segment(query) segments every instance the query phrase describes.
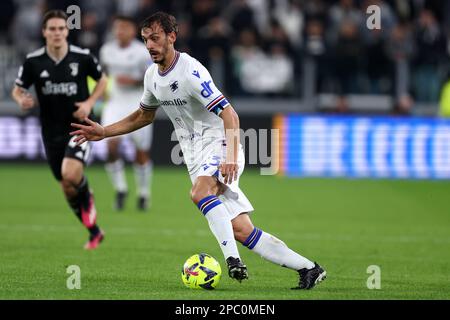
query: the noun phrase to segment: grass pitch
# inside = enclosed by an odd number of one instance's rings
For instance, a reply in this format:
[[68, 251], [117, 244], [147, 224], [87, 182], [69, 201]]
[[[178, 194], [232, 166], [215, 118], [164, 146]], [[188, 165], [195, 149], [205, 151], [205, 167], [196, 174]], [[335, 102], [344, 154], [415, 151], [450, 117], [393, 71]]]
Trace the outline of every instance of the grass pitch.
[[[297, 273], [265, 261], [240, 245], [241, 256], [249, 268], [250, 279], [240, 284], [228, 278], [221, 251], [209, 229], [205, 219], [189, 199], [190, 180], [185, 169], [156, 168], [153, 185], [153, 206], [147, 214], [140, 213], [135, 208], [133, 172], [129, 169], [127, 173], [131, 191], [125, 212], [117, 213], [112, 210], [113, 192], [102, 166], [94, 166], [87, 169], [90, 186], [94, 189], [100, 225], [106, 232], [105, 240], [98, 250], [90, 252], [81, 249], [87, 238], [87, 233], [69, 209], [58, 186], [46, 165], [22, 165], [0, 164], [0, 299], [450, 299], [450, 182], [324, 179], [291, 179], [259, 175], [257, 171], [247, 170], [241, 180], [242, 188], [255, 207], [253, 218], [255, 225], [280, 238], [290, 247], [326, 267], [328, 279], [311, 291], [293, 291], [289, 289], [297, 284]], [[184, 260], [196, 252], [207, 252], [218, 259], [222, 267], [222, 280], [215, 291], [188, 290], [182, 283], [180, 273]], [[78, 265], [81, 270], [81, 290], [69, 290], [66, 286], [68, 265]], [[366, 285], [368, 277], [367, 268], [375, 264], [381, 268], [381, 289], [369, 290]]]

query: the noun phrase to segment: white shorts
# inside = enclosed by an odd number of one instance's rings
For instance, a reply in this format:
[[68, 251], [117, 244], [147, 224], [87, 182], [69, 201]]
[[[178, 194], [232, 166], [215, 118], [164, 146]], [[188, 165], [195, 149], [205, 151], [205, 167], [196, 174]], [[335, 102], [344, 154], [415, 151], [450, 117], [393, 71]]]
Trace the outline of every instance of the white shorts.
[[[224, 184], [226, 188], [225, 192], [218, 197], [227, 209], [231, 220], [238, 216], [240, 213], [251, 213], [254, 209], [251, 203], [239, 187], [239, 179], [244, 170], [245, 164], [245, 156], [241, 145], [240, 148], [238, 158], [238, 167], [239, 167], [237, 179], [228, 185]], [[208, 149], [203, 151], [204, 156], [204, 160], [198, 170], [190, 175], [191, 181], [193, 184], [198, 176], [216, 176], [220, 182], [224, 183], [224, 178], [220, 173], [218, 167], [221, 162], [224, 161], [224, 147], [220, 146], [215, 146], [213, 147], [208, 147]]]
[[[108, 102], [105, 106], [102, 112], [102, 116], [101, 123], [103, 126], [111, 124], [121, 120], [126, 117], [133, 112], [138, 108], [130, 110], [125, 103], [115, 102]], [[150, 150], [152, 141], [153, 129], [153, 125], [149, 125], [128, 134], [127, 135], [133, 143], [137, 149], [145, 151]]]

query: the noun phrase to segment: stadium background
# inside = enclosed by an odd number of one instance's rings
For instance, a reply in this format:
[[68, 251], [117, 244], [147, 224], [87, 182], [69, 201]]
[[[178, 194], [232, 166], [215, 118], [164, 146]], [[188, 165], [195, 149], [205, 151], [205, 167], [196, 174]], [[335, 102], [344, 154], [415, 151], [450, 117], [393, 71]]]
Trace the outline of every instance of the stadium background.
[[[0, 2], [0, 202], [3, 254], [1, 298], [211, 298], [186, 292], [179, 285], [177, 270], [184, 257], [197, 250], [205, 250], [220, 258], [220, 252], [187, 198], [189, 183], [184, 168], [174, 168], [170, 155], [176, 142], [171, 140], [172, 126], [163, 113], [158, 112], [151, 155], [157, 165], [154, 183], [154, 206], [148, 217], [118, 216], [109, 210], [112, 192], [101, 164], [105, 157], [105, 144], [97, 144], [89, 174], [111, 238], [105, 245], [111, 253], [101, 252], [106, 270], [88, 271], [92, 280], [101, 278], [106, 284], [97, 283], [77, 296], [62, 287], [42, 289], [48, 281], [64, 281], [65, 274], [58, 267], [74, 262], [94, 266], [93, 258], [73, 251], [73, 239], [82, 239], [44, 162], [36, 110], [23, 114], [9, 96], [19, 67], [27, 53], [43, 45], [40, 35], [42, 13], [49, 9], [65, 9], [73, 4], [81, 8], [81, 30], [71, 30], [69, 41], [97, 54], [101, 45], [111, 37], [110, 19], [116, 14], [131, 15], [139, 21], [156, 10], [169, 11], [177, 17], [180, 29], [176, 49], [192, 54], [209, 69], [215, 81], [240, 114], [242, 129], [280, 129], [280, 139], [275, 141], [275, 159], [280, 163], [281, 177], [261, 177], [258, 170], [260, 163], [247, 171], [242, 183], [257, 208], [256, 223], [275, 228], [274, 233], [331, 268], [334, 279], [306, 298], [449, 298], [450, 217], [447, 204], [450, 172], [450, 122], [444, 118], [450, 115], [449, 55], [450, 25], [450, 2], [434, 0], [340, 0], [241, 0], [223, 1], [217, 0], [169, 1], [145, 0], [109, 1], [5, 0]], [[225, 290], [212, 298], [272, 298], [295, 299], [299, 296], [282, 291], [287, 279], [295, 281], [291, 274], [283, 273], [275, 286], [264, 277], [278, 270], [248, 256], [249, 264], [256, 264], [255, 276], [266, 291], [254, 283], [235, 289], [231, 281], [223, 280]], [[386, 271], [383, 290], [376, 292], [365, 287], [367, 265], [380, 264]], [[366, 25], [368, 5], [378, 5], [381, 9], [381, 30], [369, 30]], [[166, 280], [162, 270], [147, 276], [141, 274], [157, 268], [162, 262], [173, 267], [175, 280]], [[172, 238], [173, 234], [181, 234], [185, 239], [166, 242], [153, 256], [145, 253], [154, 249], [150, 243]], [[436, 274], [421, 274], [425, 259], [436, 265]], [[148, 278], [156, 280], [156, 290], [149, 294], [143, 286]], [[134, 248], [137, 255], [125, 254], [133, 266], [124, 262], [123, 249]], [[50, 253], [46, 249], [56, 240], [63, 242]], [[123, 152], [130, 157], [133, 147], [125, 142]], [[39, 254], [50, 254], [47, 262], [40, 261]], [[289, 179], [282, 175], [297, 177], [312, 176], [317, 178]], [[285, 198], [283, 206], [271, 200]], [[209, 240], [199, 246], [196, 237]], [[37, 271], [49, 275], [33, 278]], [[113, 277], [123, 286], [117, 290]], [[37, 238], [40, 246], [29, 246]], [[166, 284], [175, 294], [166, 293]], [[327, 179], [330, 177], [346, 177], [351, 179]], [[398, 180], [368, 178], [403, 178]]]

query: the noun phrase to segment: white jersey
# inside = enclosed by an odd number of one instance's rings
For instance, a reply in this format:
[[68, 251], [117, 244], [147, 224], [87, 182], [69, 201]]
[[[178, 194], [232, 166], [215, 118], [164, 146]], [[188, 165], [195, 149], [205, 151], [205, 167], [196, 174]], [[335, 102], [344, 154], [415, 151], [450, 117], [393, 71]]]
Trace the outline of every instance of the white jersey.
[[143, 110], [154, 110], [161, 106], [173, 123], [180, 146], [187, 166], [190, 173], [194, 172], [201, 166], [205, 150], [212, 147], [225, 145], [225, 138], [223, 121], [219, 116], [223, 109], [229, 106], [229, 102], [216, 87], [207, 69], [197, 60], [185, 53], [176, 52], [174, 61], [166, 71], [162, 73], [158, 70], [158, 66], [154, 64], [147, 69], [144, 80], [144, 92], [142, 96], [140, 105]]
[[[120, 47], [117, 41], [111, 41], [102, 46], [100, 53], [100, 60], [106, 69], [111, 82], [111, 87], [108, 88], [109, 97], [102, 111], [102, 125], [109, 125], [122, 119], [135, 111], [136, 107], [140, 100], [142, 93], [142, 86], [132, 85], [122, 85], [117, 82], [117, 76], [126, 76], [141, 81], [147, 69], [152, 63], [150, 56], [144, 44], [134, 39], [128, 46], [124, 48]], [[152, 139], [152, 126], [147, 126], [131, 133], [128, 135], [136, 147], [141, 150], [150, 150]]]
[[117, 76], [121, 75], [129, 77], [136, 80], [141, 80], [146, 70], [152, 63], [151, 59], [145, 45], [137, 40], [133, 40], [127, 47], [120, 47], [117, 41], [113, 40], [103, 45], [100, 51], [100, 63], [106, 68], [108, 75], [112, 80], [112, 83], [109, 100], [113, 102], [127, 102], [134, 106], [138, 103], [142, 93], [142, 86], [130, 86], [120, 85], [116, 80]]

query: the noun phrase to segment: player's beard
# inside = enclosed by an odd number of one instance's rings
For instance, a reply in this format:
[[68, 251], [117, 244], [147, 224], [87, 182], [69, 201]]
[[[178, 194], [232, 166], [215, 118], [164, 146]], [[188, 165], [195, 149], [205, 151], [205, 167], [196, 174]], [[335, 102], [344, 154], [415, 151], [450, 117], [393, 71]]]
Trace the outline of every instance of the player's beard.
[[157, 64], [168, 63], [170, 63], [170, 61], [165, 61], [167, 57], [169, 43], [167, 38], [166, 40], [163, 47], [162, 47], [161, 51], [159, 55], [162, 58], [158, 59], [154, 59], [153, 62]]

